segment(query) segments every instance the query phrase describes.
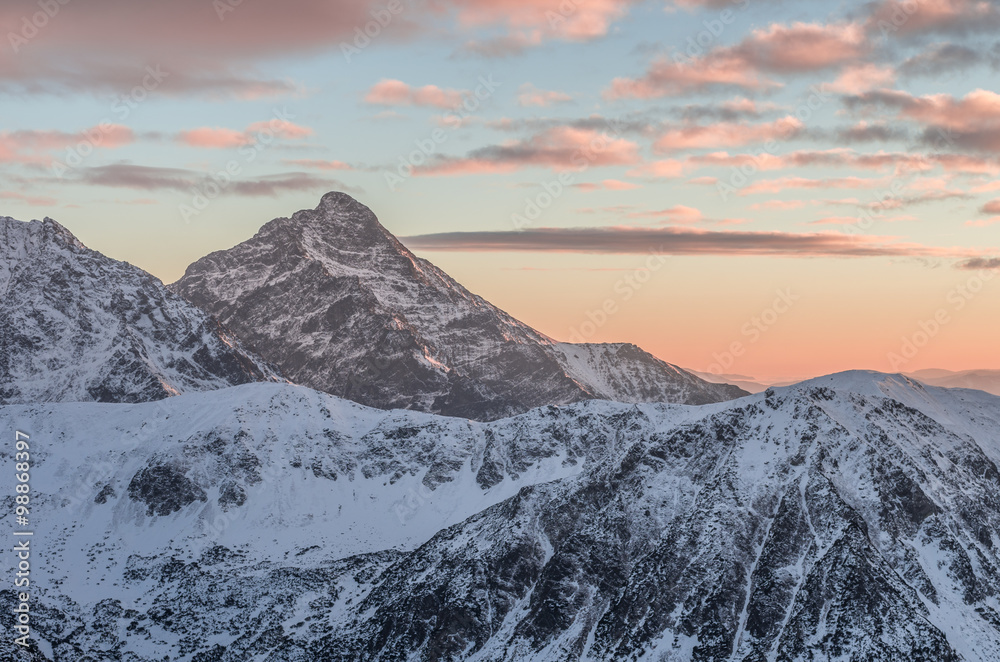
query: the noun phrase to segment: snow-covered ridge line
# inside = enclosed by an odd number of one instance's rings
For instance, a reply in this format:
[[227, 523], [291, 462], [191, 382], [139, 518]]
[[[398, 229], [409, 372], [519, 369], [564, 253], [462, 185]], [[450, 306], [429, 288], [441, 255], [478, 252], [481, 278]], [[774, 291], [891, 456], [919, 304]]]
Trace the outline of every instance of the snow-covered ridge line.
[[829, 659], [991, 661], [1000, 656], [1000, 470], [1000, 398], [980, 392], [926, 387], [904, 376], [855, 371], [820, 378], [724, 403], [692, 406], [591, 401], [532, 410], [517, 417], [482, 423], [415, 412], [371, 409], [302, 387], [258, 383], [137, 405], [83, 403], [0, 406], [0, 426], [28, 430], [37, 445], [38, 534], [50, 545], [37, 570], [44, 604], [38, 633], [73, 654], [104, 659], [111, 649], [136, 661], [205, 659], [332, 659], [613, 660], [634, 658], [732, 661]]

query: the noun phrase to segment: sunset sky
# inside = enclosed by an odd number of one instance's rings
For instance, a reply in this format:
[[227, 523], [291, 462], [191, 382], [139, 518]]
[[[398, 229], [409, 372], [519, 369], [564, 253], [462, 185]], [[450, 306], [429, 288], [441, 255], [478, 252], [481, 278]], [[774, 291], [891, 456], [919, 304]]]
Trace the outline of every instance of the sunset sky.
[[391, 232], [474, 291], [560, 341], [629, 341], [684, 367], [780, 381], [859, 367], [885, 371], [1000, 367], [1000, 64], [1000, 1], [944, 0], [854, 2], [546, 0], [381, 0], [350, 2], [235, 0], [0, 1], [0, 216], [57, 219], [92, 248], [136, 264], [170, 283], [196, 258], [247, 239], [267, 220], [316, 205], [325, 190], [345, 190], [372, 208]]

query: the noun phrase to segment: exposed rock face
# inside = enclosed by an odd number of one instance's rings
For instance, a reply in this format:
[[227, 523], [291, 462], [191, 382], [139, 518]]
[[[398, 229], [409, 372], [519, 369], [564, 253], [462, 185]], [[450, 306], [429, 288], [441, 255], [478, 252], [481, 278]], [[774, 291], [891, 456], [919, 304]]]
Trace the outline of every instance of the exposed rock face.
[[[47, 440], [36, 460], [37, 536], [49, 543], [37, 566], [36, 630], [61, 659], [152, 660], [575, 660], [991, 662], [1000, 658], [1000, 398], [976, 391], [928, 388], [903, 377], [860, 372], [836, 375], [730, 402], [701, 407], [593, 402], [537, 409], [517, 418], [479, 423], [412, 412], [381, 412], [289, 385], [255, 384], [141, 405], [60, 404], [0, 407], [0, 428], [30, 425], [33, 439]], [[0, 642], [2, 659], [46, 659], [17, 654], [9, 638]], [[1, 493], [12, 494], [12, 475], [0, 474]], [[4, 590], [0, 609], [11, 609], [11, 591]], [[163, 502], [168, 491], [184, 498]]]
[[245, 350], [233, 335], [205, 313], [166, 289], [158, 279], [127, 263], [115, 261], [85, 247], [70, 232], [51, 219], [26, 223], [0, 216], [0, 403], [71, 401], [134, 402], [154, 400], [187, 391], [199, 391], [277, 378], [275, 370]]
[[253, 238], [229, 250], [213, 253], [189, 266], [184, 276], [170, 287], [226, 324], [264, 358], [276, 364], [291, 381], [377, 408], [404, 408], [484, 420], [517, 414], [537, 406], [598, 398], [630, 402], [662, 401], [695, 404], [723, 401], [746, 395], [736, 387], [708, 383], [631, 345], [567, 345], [553, 341], [473, 294], [426, 260], [417, 258], [380, 224], [371, 210], [344, 193], [328, 193], [317, 208], [268, 222]]

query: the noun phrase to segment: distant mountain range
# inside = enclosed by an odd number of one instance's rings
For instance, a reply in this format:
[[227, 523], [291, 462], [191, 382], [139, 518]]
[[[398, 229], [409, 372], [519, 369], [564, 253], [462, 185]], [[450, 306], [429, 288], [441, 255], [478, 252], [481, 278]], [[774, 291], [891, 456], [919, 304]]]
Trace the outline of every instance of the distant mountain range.
[[[982, 370], [952, 371], [940, 369], [928, 369], [905, 374], [928, 385], [952, 388], [968, 388], [981, 390], [996, 395], [1000, 395], [1000, 370]], [[771, 386], [785, 386], [797, 383], [796, 381], [786, 381], [769, 384], [757, 381], [750, 377], [740, 375], [703, 373], [695, 371], [689, 371], [697, 376], [710, 382], [731, 384], [752, 393], [762, 392]]]
[[1000, 370], [984, 370], [952, 371], [937, 369], [930, 369], [909, 373], [913, 377], [926, 384], [953, 388], [968, 388], [982, 390], [995, 395], [1000, 395]]
[[573, 344], [556, 342], [473, 294], [428, 261], [416, 257], [380, 224], [371, 210], [345, 193], [328, 193], [315, 210], [306, 210], [266, 223], [254, 237], [229, 250], [215, 252], [193, 263], [172, 289], [231, 327], [247, 344], [296, 383], [378, 408], [404, 408], [483, 420], [513, 415], [547, 404], [563, 404], [592, 398], [629, 402], [713, 403], [747, 395], [731, 385], [709, 383], [630, 344]]

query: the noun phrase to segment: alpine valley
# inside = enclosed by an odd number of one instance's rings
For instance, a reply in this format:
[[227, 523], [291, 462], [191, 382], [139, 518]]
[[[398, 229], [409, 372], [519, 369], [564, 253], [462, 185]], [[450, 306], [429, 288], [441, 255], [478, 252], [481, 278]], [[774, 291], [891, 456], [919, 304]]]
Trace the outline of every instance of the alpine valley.
[[[27, 436], [31, 468], [30, 646], [0, 638], [0, 659], [21, 662], [593, 661], [722, 662], [996, 662], [1000, 651], [1000, 397], [977, 390], [929, 386], [911, 377], [853, 370], [755, 394], [705, 381], [632, 345], [558, 343], [500, 311], [403, 247], [361, 203], [332, 192], [315, 208], [269, 222], [249, 241], [197, 261], [168, 289], [146, 272], [91, 251], [55, 222], [0, 220], [0, 429]], [[15, 512], [15, 471], [0, 471], [4, 513]], [[10, 615], [21, 600], [10, 584], [0, 587], [0, 610]], [[0, 466], [15, 467], [15, 446], [0, 444]]]

